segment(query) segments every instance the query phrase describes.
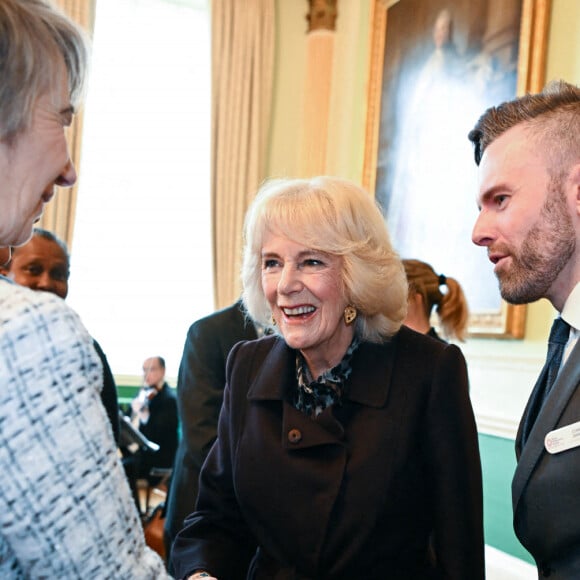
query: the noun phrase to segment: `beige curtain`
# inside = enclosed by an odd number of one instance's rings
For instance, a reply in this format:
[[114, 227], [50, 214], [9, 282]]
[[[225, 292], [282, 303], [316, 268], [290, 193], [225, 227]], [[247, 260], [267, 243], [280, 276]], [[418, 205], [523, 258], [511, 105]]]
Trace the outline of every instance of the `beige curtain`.
[[212, 212], [215, 306], [220, 309], [238, 299], [241, 289], [239, 275], [241, 259], [243, 221], [246, 210], [265, 175], [267, 145], [269, 134], [275, 46], [275, 13], [274, 0], [212, 0]]
[[[58, 189], [58, 193], [50, 204], [46, 206], [39, 226], [52, 231], [61, 238], [66, 241], [70, 248], [72, 244], [72, 238], [76, 205], [78, 181], [75, 186], [69, 189]], [[95, 0], [55, 0], [56, 4], [85, 30], [90, 38], [93, 30], [94, 20]], [[75, 115], [72, 125], [67, 129], [67, 136], [71, 157], [78, 174], [80, 165], [82, 128], [83, 120], [82, 113], [80, 112]]]

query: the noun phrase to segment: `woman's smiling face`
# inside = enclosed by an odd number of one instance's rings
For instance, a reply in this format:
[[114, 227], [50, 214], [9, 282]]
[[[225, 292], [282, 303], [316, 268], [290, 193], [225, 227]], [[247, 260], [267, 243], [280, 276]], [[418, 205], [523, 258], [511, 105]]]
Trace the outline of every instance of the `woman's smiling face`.
[[18, 135], [14, 143], [0, 142], [0, 174], [2, 178], [0, 185], [0, 202], [2, 209], [0, 216], [0, 243], [4, 245], [22, 246], [31, 236], [33, 227], [42, 214], [44, 206], [55, 194], [55, 186], [70, 187], [75, 183], [77, 176], [70, 158], [66, 139], [65, 130], [72, 122], [73, 112], [68, 92], [68, 85], [63, 72], [62, 78], [55, 80], [54, 86], [38, 98], [34, 108], [30, 126]]
[[314, 360], [319, 361], [323, 371], [339, 363], [352, 340], [354, 328], [345, 324], [343, 314], [347, 303], [343, 293], [342, 274], [342, 258], [309, 248], [269, 230], [265, 234], [262, 246], [262, 288], [280, 332], [290, 347], [300, 350], [305, 357], [315, 378], [319, 364], [309, 364]]

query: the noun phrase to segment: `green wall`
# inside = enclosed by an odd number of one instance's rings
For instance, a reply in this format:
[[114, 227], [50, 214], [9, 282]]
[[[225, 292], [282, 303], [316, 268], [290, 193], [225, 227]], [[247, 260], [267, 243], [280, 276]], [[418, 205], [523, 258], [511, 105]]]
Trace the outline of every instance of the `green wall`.
[[130, 404], [133, 398], [136, 397], [140, 389], [140, 386], [133, 386], [121, 385], [117, 384], [117, 392], [119, 404], [122, 405]]
[[483, 476], [485, 540], [487, 544], [530, 563], [534, 565], [534, 560], [520, 543], [513, 530], [512, 520], [511, 481], [516, 465], [514, 446], [514, 440], [479, 433], [479, 439]]

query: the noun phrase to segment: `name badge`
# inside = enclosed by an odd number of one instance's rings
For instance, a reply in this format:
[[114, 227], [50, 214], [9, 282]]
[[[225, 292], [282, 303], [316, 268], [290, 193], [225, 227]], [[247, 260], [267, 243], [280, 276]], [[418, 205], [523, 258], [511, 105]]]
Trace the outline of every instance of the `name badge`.
[[547, 434], [544, 441], [546, 450], [550, 453], [553, 454], [559, 453], [575, 447], [580, 446], [580, 421], [552, 431]]

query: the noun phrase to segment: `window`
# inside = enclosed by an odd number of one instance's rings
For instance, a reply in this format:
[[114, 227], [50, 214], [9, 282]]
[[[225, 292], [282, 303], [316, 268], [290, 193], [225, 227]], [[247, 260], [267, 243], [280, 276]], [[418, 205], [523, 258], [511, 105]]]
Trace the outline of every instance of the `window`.
[[101, 344], [115, 375], [140, 375], [143, 359], [156, 354], [166, 358], [168, 378], [176, 377], [187, 329], [194, 320], [213, 311], [212, 263], [210, 225], [210, 24], [207, 0], [97, 0], [90, 79], [85, 108], [82, 157], [79, 172], [79, 190], [72, 250], [69, 304], [78, 311], [90, 333]]

